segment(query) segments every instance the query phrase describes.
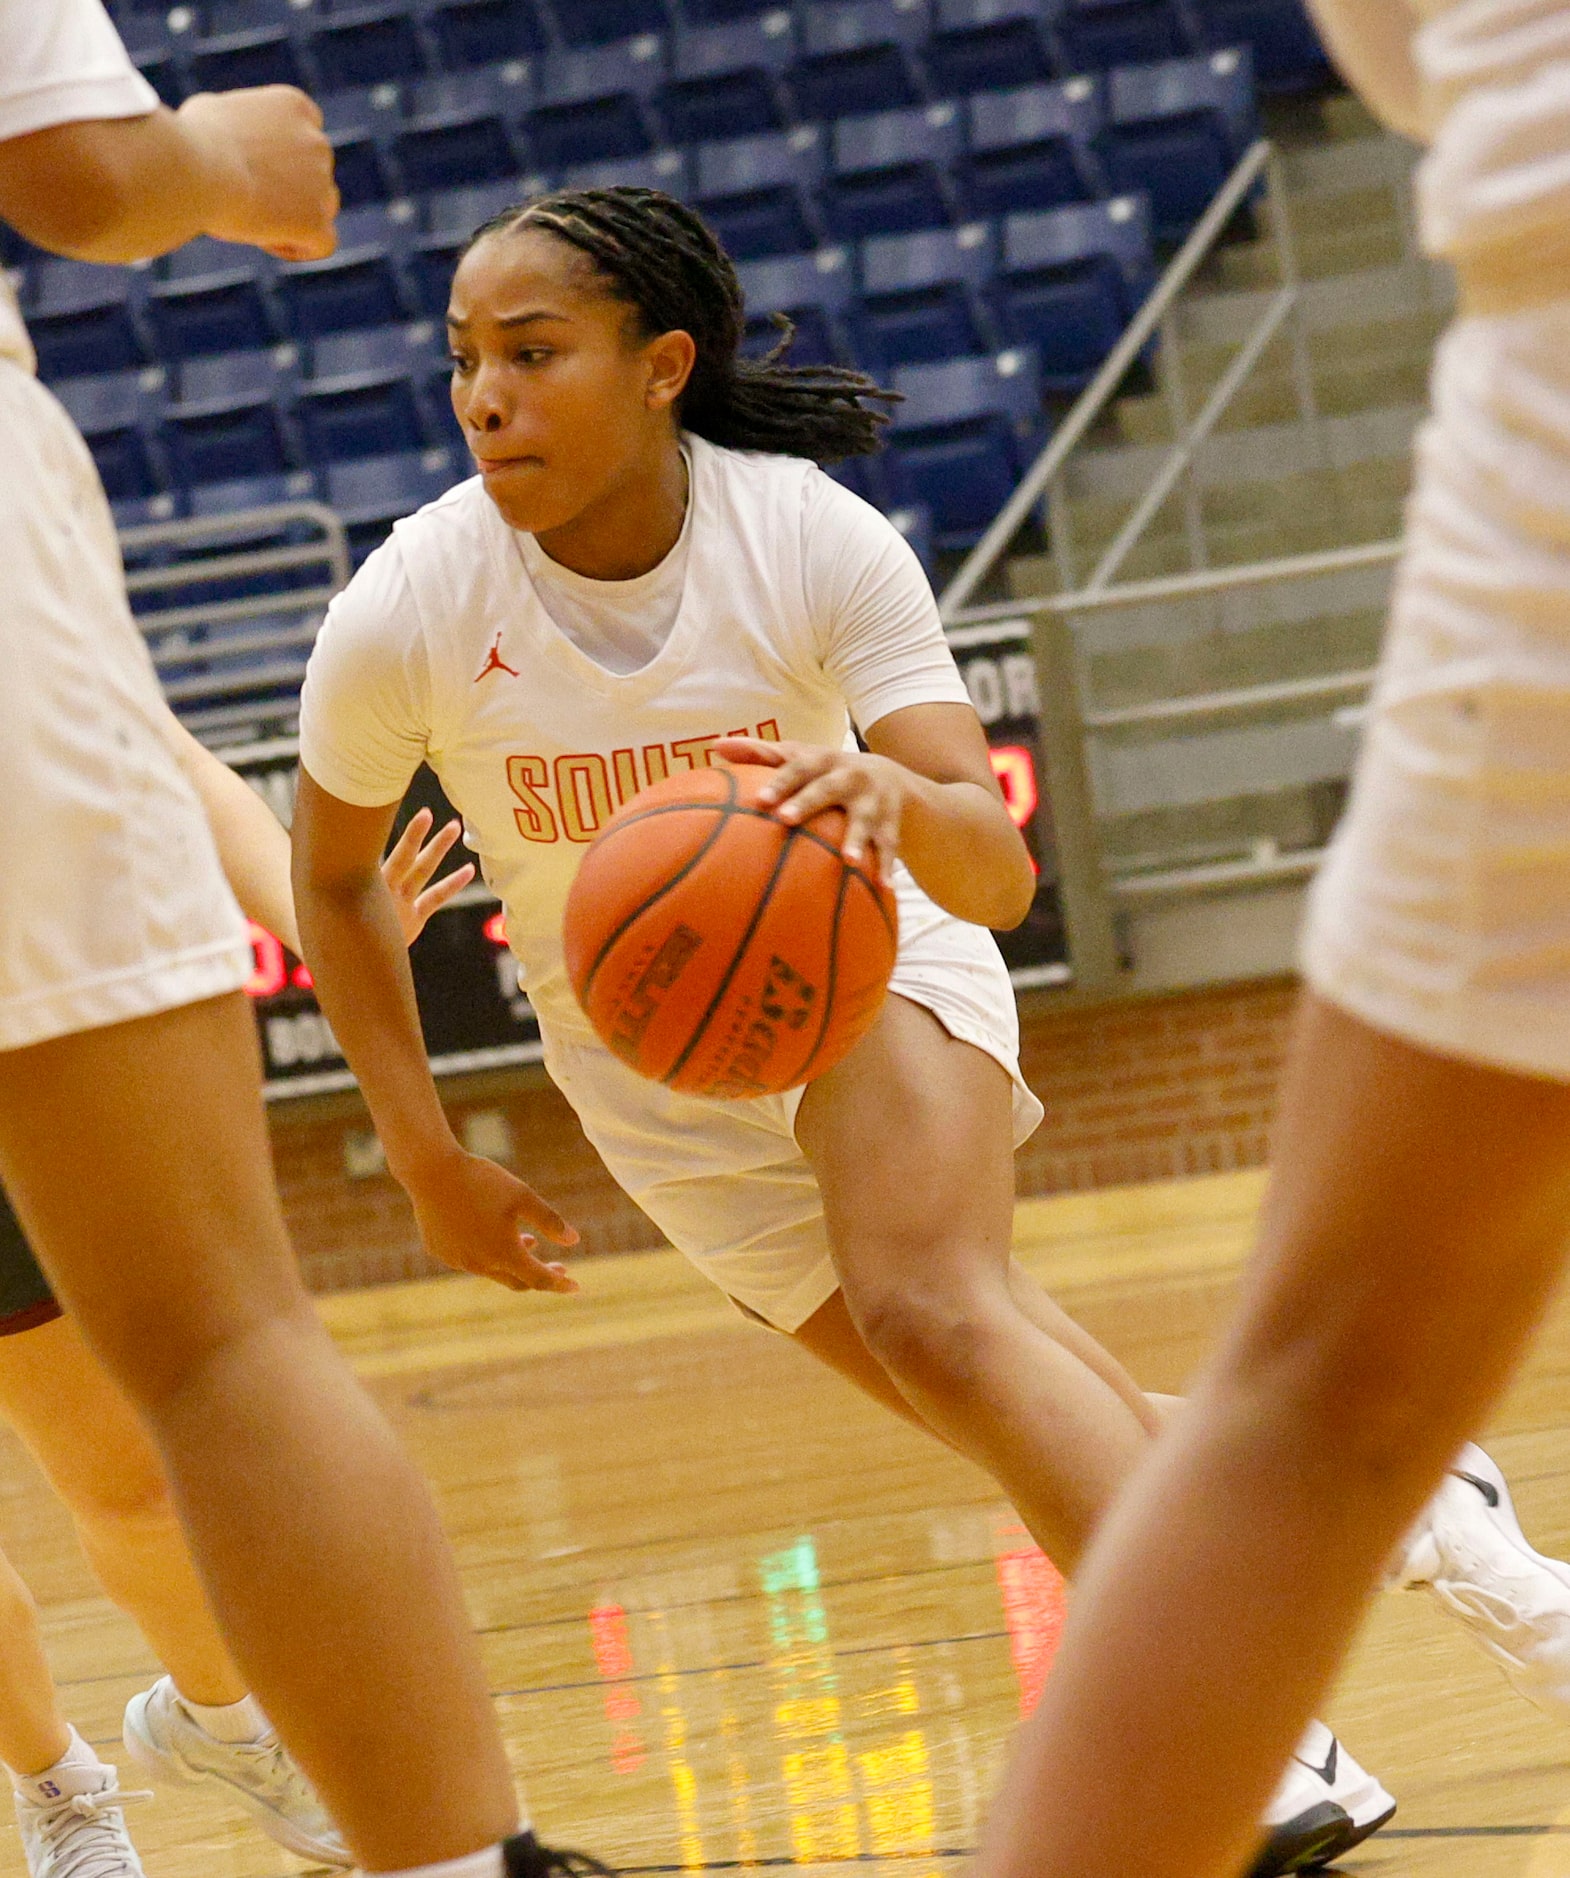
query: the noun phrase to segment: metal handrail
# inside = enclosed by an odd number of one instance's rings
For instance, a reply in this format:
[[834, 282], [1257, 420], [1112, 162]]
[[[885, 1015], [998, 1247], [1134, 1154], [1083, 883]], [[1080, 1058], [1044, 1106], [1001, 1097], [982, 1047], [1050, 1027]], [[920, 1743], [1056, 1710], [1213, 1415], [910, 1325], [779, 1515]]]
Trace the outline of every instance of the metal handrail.
[[1128, 327], [1002, 509], [940, 596], [940, 611], [946, 623], [958, 623], [967, 600], [1002, 555], [1028, 515], [1114, 393], [1171, 306], [1263, 172], [1273, 152], [1269, 140], [1259, 139], [1244, 154]]
[[[121, 551], [129, 557], [144, 548], [166, 544], [193, 544], [247, 530], [258, 532], [294, 521], [312, 522], [322, 530], [325, 551], [338, 588], [346, 584], [353, 569], [345, 525], [336, 511], [324, 503], [304, 499], [223, 514], [141, 524], [120, 531]], [[207, 578], [226, 566], [222, 557], [192, 565], [205, 569]], [[128, 586], [133, 576], [175, 573], [174, 569], [138, 569], [128, 572]], [[323, 548], [313, 548], [309, 558], [322, 558]], [[286, 552], [291, 550], [257, 550], [261, 553]]]
[[1198, 597], [1257, 586], [1288, 582], [1299, 578], [1391, 564], [1399, 558], [1403, 544], [1398, 540], [1386, 540], [1256, 562], [1131, 582], [1093, 594], [1080, 590], [1044, 595], [1030, 595], [964, 609], [960, 617], [966, 625], [1027, 618], [1036, 614], [1075, 615]]
[[1082, 713], [1082, 722], [1087, 730], [1101, 731], [1230, 715], [1285, 704], [1314, 702], [1368, 689], [1377, 677], [1374, 667], [1325, 675], [1160, 700], [1150, 704]]

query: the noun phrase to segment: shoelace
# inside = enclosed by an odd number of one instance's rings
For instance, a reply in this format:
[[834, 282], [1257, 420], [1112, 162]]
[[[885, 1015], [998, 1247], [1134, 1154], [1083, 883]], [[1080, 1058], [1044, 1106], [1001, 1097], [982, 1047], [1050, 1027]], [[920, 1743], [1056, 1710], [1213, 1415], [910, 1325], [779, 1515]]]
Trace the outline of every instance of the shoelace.
[[276, 1735], [268, 1735], [253, 1743], [234, 1744], [232, 1750], [242, 1762], [251, 1764], [258, 1787], [263, 1788], [295, 1817], [310, 1815], [326, 1826], [327, 1816], [316, 1795]]
[[[113, 1786], [101, 1792], [75, 1795], [51, 1807], [37, 1809], [41, 1836], [48, 1839], [53, 1853], [49, 1878], [124, 1878], [127, 1857], [136, 1857], [124, 1825], [123, 1806], [155, 1798], [151, 1791], [122, 1791]], [[104, 1829], [109, 1831], [109, 1843], [105, 1844]]]

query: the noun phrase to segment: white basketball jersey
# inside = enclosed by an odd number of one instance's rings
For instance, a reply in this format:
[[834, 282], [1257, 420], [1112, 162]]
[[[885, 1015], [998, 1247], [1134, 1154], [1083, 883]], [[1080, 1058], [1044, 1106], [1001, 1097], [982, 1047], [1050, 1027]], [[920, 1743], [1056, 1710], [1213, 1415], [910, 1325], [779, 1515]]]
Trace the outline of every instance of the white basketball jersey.
[[[850, 661], [861, 696], [846, 696], [845, 663], [825, 654], [834, 623], [808, 617], [803, 517], [816, 486], [826, 485], [835, 505], [857, 501], [798, 458], [728, 451], [690, 437], [692, 518], [685, 587], [674, 627], [651, 661], [632, 674], [612, 674], [582, 652], [550, 619], [529, 578], [518, 540], [476, 478], [406, 520], [333, 604], [311, 661], [301, 705], [301, 754], [306, 769], [329, 793], [367, 806], [396, 798], [423, 757], [461, 814], [485, 879], [505, 905], [507, 931], [527, 994], [548, 1027], [586, 1031], [563, 968], [560, 929], [565, 898], [586, 845], [619, 806], [653, 782], [705, 764], [714, 742], [729, 733], [839, 747], [850, 737], [850, 708], [865, 722], [910, 702], [968, 702], [921, 571], [885, 520], [857, 502], [876, 529], [874, 560], [885, 555], [885, 534], [904, 558], [891, 563], [903, 610], [872, 672], [864, 648]], [[935, 912], [907, 875], [901, 884], [902, 910]]]

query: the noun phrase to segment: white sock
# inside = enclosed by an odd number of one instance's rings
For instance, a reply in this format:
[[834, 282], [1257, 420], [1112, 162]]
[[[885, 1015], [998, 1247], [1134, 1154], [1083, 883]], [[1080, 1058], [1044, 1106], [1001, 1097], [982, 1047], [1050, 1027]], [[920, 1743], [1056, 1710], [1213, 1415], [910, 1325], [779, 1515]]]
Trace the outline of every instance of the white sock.
[[200, 1705], [181, 1695], [179, 1704], [212, 1739], [229, 1744], [243, 1744], [258, 1741], [271, 1732], [271, 1724], [254, 1695], [248, 1695], [233, 1704], [216, 1706]]
[[[97, 1784], [90, 1776], [106, 1766], [91, 1745], [71, 1726], [69, 1747], [55, 1763], [33, 1775], [22, 1775], [8, 1768], [14, 1790], [36, 1804], [59, 1798], [62, 1793], [75, 1793]], [[89, 1776], [85, 1787], [82, 1777]]]
[[453, 1860], [390, 1872], [366, 1874], [366, 1878], [505, 1878], [502, 1852], [499, 1844]]

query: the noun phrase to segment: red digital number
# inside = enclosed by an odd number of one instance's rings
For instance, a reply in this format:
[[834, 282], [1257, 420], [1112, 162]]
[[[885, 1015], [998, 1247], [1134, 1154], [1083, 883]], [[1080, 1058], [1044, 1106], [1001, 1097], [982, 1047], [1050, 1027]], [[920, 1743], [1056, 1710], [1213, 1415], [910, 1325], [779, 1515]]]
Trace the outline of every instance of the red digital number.
[[1035, 814], [1039, 800], [1035, 766], [1031, 752], [1026, 747], [1015, 745], [992, 746], [990, 753], [992, 767], [1001, 787], [1009, 814], [1016, 826], [1025, 827]]
[[254, 969], [244, 988], [247, 995], [255, 1000], [274, 996], [285, 988], [288, 978], [285, 949], [276, 937], [253, 920], [248, 925], [249, 938], [253, 949]]

